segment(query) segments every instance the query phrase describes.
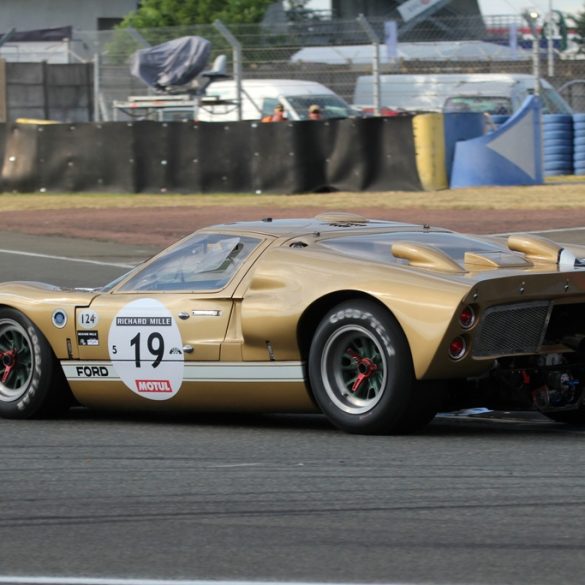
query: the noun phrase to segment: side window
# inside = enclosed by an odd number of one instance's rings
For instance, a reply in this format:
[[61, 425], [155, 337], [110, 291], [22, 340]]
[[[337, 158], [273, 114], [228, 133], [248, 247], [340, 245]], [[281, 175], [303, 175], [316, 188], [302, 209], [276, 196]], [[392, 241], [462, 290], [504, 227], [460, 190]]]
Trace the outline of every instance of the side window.
[[509, 115], [512, 113], [512, 104], [509, 98], [501, 96], [453, 96], [446, 99], [443, 109], [444, 113], [465, 112], [488, 113], [490, 114]]
[[570, 106], [568, 106], [560, 95], [553, 88], [541, 87], [541, 98], [543, 105], [543, 113], [558, 113], [569, 114], [571, 113]]
[[125, 283], [117, 292], [140, 292], [144, 291], [173, 292], [180, 292], [218, 290], [225, 287], [248, 256], [257, 246], [261, 240], [254, 238], [222, 234], [197, 234], [151, 263]]
[[271, 115], [273, 113], [274, 109], [279, 102], [277, 98], [264, 98], [262, 106], [262, 117]]

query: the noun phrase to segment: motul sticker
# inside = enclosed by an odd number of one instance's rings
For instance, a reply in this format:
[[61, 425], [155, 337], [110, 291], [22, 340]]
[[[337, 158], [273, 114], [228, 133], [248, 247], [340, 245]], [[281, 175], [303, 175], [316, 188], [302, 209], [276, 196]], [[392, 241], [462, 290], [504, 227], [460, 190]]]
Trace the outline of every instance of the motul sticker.
[[150, 392], [173, 392], [169, 380], [136, 380], [136, 388], [139, 393]]

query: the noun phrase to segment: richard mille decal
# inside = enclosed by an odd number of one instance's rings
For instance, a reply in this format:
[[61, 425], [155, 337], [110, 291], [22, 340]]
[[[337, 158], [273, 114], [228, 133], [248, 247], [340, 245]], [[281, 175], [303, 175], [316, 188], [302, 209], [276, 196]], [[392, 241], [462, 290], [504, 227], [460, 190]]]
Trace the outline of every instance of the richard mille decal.
[[99, 336], [97, 331], [77, 331], [78, 345], [83, 346], [99, 346]]
[[120, 378], [131, 391], [145, 398], [153, 400], [165, 400], [173, 397], [179, 390], [183, 381], [184, 363], [182, 351], [173, 351], [183, 346], [178, 326], [168, 309], [157, 299], [139, 299], [122, 307], [112, 322], [108, 337], [108, 352], [114, 368]]
[[116, 326], [131, 326], [133, 327], [138, 326], [142, 327], [167, 326], [172, 326], [172, 317], [154, 317], [150, 316], [148, 317], [118, 316], [116, 319]]

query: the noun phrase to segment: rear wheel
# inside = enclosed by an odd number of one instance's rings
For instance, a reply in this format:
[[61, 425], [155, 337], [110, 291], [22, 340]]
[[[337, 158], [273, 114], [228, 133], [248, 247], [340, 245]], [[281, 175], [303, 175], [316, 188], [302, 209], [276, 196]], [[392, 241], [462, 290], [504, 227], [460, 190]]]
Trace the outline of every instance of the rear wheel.
[[407, 341], [400, 327], [390, 313], [372, 301], [357, 300], [345, 302], [336, 307], [326, 315], [319, 325], [312, 342], [309, 357], [309, 376], [315, 399], [322, 410], [335, 425], [348, 432], [370, 434], [409, 432], [429, 422], [436, 412], [421, 386], [414, 379], [412, 361]]
[[68, 407], [68, 398], [69, 394], [66, 381], [50, 347], [43, 335], [27, 317], [12, 309], [1, 309], [0, 314], [0, 416], [7, 418], [30, 418], [36, 416], [47, 416], [60, 413]]

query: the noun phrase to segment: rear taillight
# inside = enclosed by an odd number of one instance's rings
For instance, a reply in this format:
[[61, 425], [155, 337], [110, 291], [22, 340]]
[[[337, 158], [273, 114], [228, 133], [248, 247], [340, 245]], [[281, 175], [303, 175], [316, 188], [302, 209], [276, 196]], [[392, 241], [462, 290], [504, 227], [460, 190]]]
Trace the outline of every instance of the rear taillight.
[[462, 309], [459, 315], [459, 323], [463, 329], [469, 329], [475, 325], [477, 319], [476, 310], [470, 305], [468, 305]]
[[463, 336], [458, 336], [453, 339], [449, 345], [449, 354], [450, 358], [456, 360], [461, 359], [465, 355], [467, 348], [467, 342]]

